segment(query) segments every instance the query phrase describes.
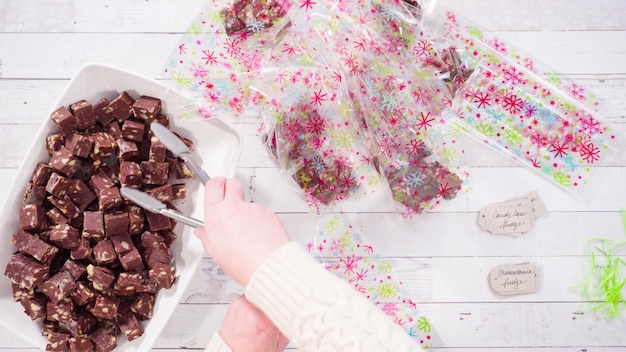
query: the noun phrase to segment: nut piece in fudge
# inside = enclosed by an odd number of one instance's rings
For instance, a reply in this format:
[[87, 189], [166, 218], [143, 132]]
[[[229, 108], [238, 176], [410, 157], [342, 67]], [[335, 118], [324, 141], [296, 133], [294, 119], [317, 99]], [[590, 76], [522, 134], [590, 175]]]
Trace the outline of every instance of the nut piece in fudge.
[[69, 320], [73, 314], [74, 310], [74, 303], [71, 299], [67, 298], [62, 300], [55, 304], [51, 301], [47, 302], [46, 309], [46, 314], [47, 320], [60, 322]]
[[66, 148], [62, 147], [52, 155], [49, 162], [49, 165], [63, 175], [71, 179], [81, 165], [81, 161]]
[[53, 120], [60, 131], [64, 136], [68, 136], [70, 134], [78, 128], [78, 122], [75, 116], [71, 114], [69, 110], [64, 107], [60, 107], [51, 114], [50, 118]]
[[50, 177], [54, 170], [47, 164], [39, 162], [34, 170], [32, 176], [31, 181], [34, 185], [41, 186], [46, 186]]
[[64, 215], [71, 220], [78, 218], [80, 214], [80, 209], [72, 202], [70, 198], [66, 195], [65, 197], [61, 198], [57, 198], [53, 196], [50, 196], [46, 199], [53, 205]]
[[104, 319], [112, 320], [116, 317], [117, 311], [120, 303], [120, 299], [116, 297], [112, 296], [107, 296], [99, 294], [96, 298], [93, 308], [91, 312], [94, 316]]
[[45, 210], [42, 205], [34, 204], [28, 204], [21, 206], [18, 212], [18, 218], [19, 228], [26, 231], [33, 232], [37, 232], [45, 230], [47, 227], [47, 220]]
[[93, 144], [93, 140], [88, 136], [83, 135], [76, 133], [72, 133], [67, 137], [66, 141], [65, 146], [72, 154], [76, 156], [85, 158], [90, 155]]
[[60, 271], [49, 279], [43, 283], [38, 286], [38, 290], [47, 296], [53, 304], [56, 304], [63, 299], [67, 297], [71, 294], [74, 289], [76, 284], [74, 279], [71, 274], [65, 271]]
[[121, 272], [118, 277], [115, 283], [115, 289], [119, 296], [134, 296], [140, 289], [143, 283], [143, 277], [141, 273], [137, 272], [132, 272]]
[[127, 207], [130, 225], [129, 228], [129, 232], [131, 235], [135, 235], [139, 234], [143, 232], [145, 220], [144, 215], [143, 209], [136, 205], [132, 205]]
[[101, 100], [96, 103], [93, 107], [94, 112], [97, 121], [101, 126], [106, 127], [109, 123], [115, 119], [112, 113], [106, 111], [109, 104], [109, 102], [106, 98], [102, 98]]
[[117, 339], [115, 335], [108, 331], [104, 328], [98, 328], [94, 333], [90, 335], [90, 338], [93, 343], [95, 347], [95, 352], [110, 352], [114, 350], [117, 346]]
[[169, 163], [164, 163], [144, 161], [141, 164], [141, 169], [143, 176], [143, 182], [148, 185], [162, 185], [168, 182], [169, 174]]
[[145, 96], [140, 96], [134, 103], [132, 107], [135, 117], [140, 118], [146, 120], [151, 120], [157, 118], [161, 111], [161, 100], [153, 97]]
[[5, 268], [4, 275], [10, 279], [12, 283], [18, 285], [19, 288], [30, 289], [40, 285], [48, 279], [50, 268], [46, 265], [39, 262], [21, 253], [14, 253], [11, 257]]
[[122, 131], [119, 122], [115, 120], [105, 127], [105, 131], [115, 139], [121, 139], [122, 137]]
[[133, 241], [128, 233], [123, 233], [125, 234], [120, 234], [110, 237], [114, 247], [115, 252], [119, 255], [127, 252], [135, 248]]
[[111, 114], [119, 120], [125, 120], [131, 116], [132, 112], [132, 106], [134, 102], [133, 98], [126, 92], [124, 91], [112, 100], [105, 109], [105, 112]]
[[70, 105], [70, 110], [75, 117], [77, 121], [77, 125], [79, 130], [84, 130], [95, 125], [96, 121], [96, 117], [92, 105], [88, 102], [84, 100], [80, 100]]
[[155, 296], [151, 294], [145, 293], [141, 293], [134, 298], [131, 303], [131, 311], [135, 313], [138, 319], [143, 320], [147, 320], [152, 319], [155, 300]]
[[173, 200], [182, 200], [186, 198], [186, 184], [182, 183], [184, 184], [173, 184], [172, 186]]
[[156, 162], [165, 162], [166, 160], [167, 149], [166, 148], [155, 136], [151, 137], [151, 141], [149, 151], [149, 161]]
[[140, 253], [137, 248], [132, 248], [132, 249], [123, 253], [118, 255], [118, 258], [124, 270], [129, 271], [139, 271], [145, 269], [144, 263]]
[[42, 294], [36, 294], [36, 296], [32, 299], [18, 301], [24, 309], [24, 312], [28, 315], [31, 320], [35, 320], [46, 316], [46, 310], [47, 298]]
[[171, 265], [163, 263], [156, 263], [149, 271], [149, 278], [159, 286], [167, 289], [171, 288], [175, 280], [175, 267]]
[[111, 211], [115, 210], [119, 208], [124, 204], [124, 200], [121, 195], [118, 188], [114, 187], [115, 188], [111, 188], [103, 189], [98, 195], [99, 205], [98, 209], [101, 211]]
[[103, 171], [101, 171], [91, 177], [89, 181], [89, 184], [95, 193], [99, 194], [102, 190], [115, 187], [115, 182]]
[[87, 273], [89, 281], [91, 281], [94, 288], [102, 292], [109, 288], [114, 281], [115, 277], [112, 271], [106, 267], [100, 266], [95, 266], [90, 263], [87, 267]]
[[77, 247], [80, 243], [81, 233], [80, 235], [79, 230], [68, 224], [60, 224], [54, 226], [50, 228], [49, 235], [49, 241], [61, 248], [70, 249]]
[[68, 223], [69, 221], [61, 211], [54, 207], [52, 208], [46, 212], [46, 216], [48, 220], [49, 225], [53, 226], [55, 225]]
[[70, 336], [71, 335], [59, 332], [50, 332], [48, 335], [48, 339], [46, 347], [46, 352], [65, 352], [67, 347]]
[[117, 145], [116, 140], [112, 135], [106, 132], [96, 132], [92, 134], [93, 142], [93, 146], [91, 156], [94, 159], [105, 159], [112, 156], [114, 153]]
[[12, 284], [13, 300], [16, 302], [31, 300], [35, 298], [36, 296], [35, 290], [33, 289], [20, 288], [19, 286], [13, 283]]
[[59, 249], [49, 244], [38, 237], [26, 232], [22, 230], [18, 230], [12, 237], [11, 243], [24, 253], [26, 253], [44, 264], [49, 265]]
[[46, 137], [46, 146], [48, 153], [50, 156], [52, 155], [62, 147], [63, 147], [65, 141], [65, 137], [60, 133], [56, 133], [58, 134], [51, 134]]
[[121, 130], [121, 134], [124, 139], [135, 141], [142, 141], [144, 136], [145, 128], [145, 124], [141, 121], [130, 118], [130, 119], [125, 120], [122, 126]]
[[92, 342], [89, 338], [85, 337], [75, 336], [74, 337], [70, 337], [68, 342], [69, 344], [69, 352], [89, 352], [94, 351], [94, 346]]
[[66, 196], [69, 183], [70, 179], [60, 175], [54, 171], [50, 176], [46, 185], [46, 191], [54, 196], [58, 198], [62, 198]]
[[125, 161], [130, 161], [138, 159], [139, 155], [139, 150], [136, 143], [132, 141], [125, 140], [120, 138], [121, 139], [117, 139], [118, 151], [118, 156], [120, 160]]
[[110, 213], [104, 214], [104, 218], [105, 234], [108, 237], [129, 233], [129, 220], [128, 213], [123, 212], [114, 214]]
[[122, 161], [120, 164], [120, 181], [121, 185], [126, 187], [138, 189], [142, 187], [142, 171], [140, 165], [132, 161]]
[[74, 290], [71, 294], [71, 298], [76, 305], [83, 306], [90, 302], [94, 297], [95, 299], [96, 294], [86, 282], [80, 281], [76, 285]]

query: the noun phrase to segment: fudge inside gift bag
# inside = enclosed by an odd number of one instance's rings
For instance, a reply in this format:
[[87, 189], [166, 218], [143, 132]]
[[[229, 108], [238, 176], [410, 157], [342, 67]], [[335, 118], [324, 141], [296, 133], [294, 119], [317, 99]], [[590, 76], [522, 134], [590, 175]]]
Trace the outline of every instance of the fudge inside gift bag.
[[[393, 259], [381, 257], [375, 248], [363, 237], [363, 228], [359, 217], [347, 215], [328, 214], [321, 217], [318, 224], [317, 232], [311, 241], [306, 244], [306, 248], [311, 255], [315, 257], [331, 272], [346, 281], [398, 324], [403, 327], [412, 338], [424, 349], [436, 348], [442, 345], [440, 339], [433, 330], [429, 321], [419, 310], [419, 302], [414, 299], [420, 296], [420, 289], [406, 287], [394, 265]], [[423, 276], [414, 271], [410, 274], [413, 278]], [[424, 264], [417, 270], [425, 270], [429, 267]]]
[[608, 166], [617, 155], [616, 151], [624, 146], [624, 138], [615, 131], [602, 115], [600, 100], [581, 85], [525, 54], [510, 44], [490, 34], [448, 8], [441, 6], [430, 6], [431, 11], [423, 16], [424, 27], [437, 39], [431, 43], [434, 48], [455, 47], [461, 62], [472, 71], [465, 84], [458, 90], [452, 105], [446, 112], [446, 117], [456, 118], [477, 138], [520, 163], [530, 168], [568, 192], [580, 198], [586, 198], [593, 194], [594, 187], [599, 185], [601, 176], [596, 166]]

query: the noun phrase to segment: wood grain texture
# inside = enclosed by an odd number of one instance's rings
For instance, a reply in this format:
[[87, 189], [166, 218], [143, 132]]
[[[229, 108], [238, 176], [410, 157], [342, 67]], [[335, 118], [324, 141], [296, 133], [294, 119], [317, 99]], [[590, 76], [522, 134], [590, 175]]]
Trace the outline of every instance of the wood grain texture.
[[[587, 264], [584, 249], [588, 239], [599, 236], [619, 240], [625, 239], [618, 210], [626, 205], [626, 149], [618, 149], [614, 160], [597, 169], [593, 192], [579, 199], [501, 154], [468, 137], [460, 140], [472, 174], [470, 191], [411, 221], [401, 219], [384, 188], [365, 199], [358, 199], [330, 212], [340, 212], [360, 228], [364, 239], [394, 268], [394, 274], [429, 319], [443, 344], [440, 351], [571, 352], [626, 352], [626, 317], [610, 320], [590, 311], [590, 307], [573, 288], [583, 276]], [[0, 0], [0, 161], [0, 201], [4, 196], [40, 125], [75, 72], [86, 62], [97, 61], [120, 66], [163, 81], [162, 68], [183, 32], [208, 0], [89, 0]], [[450, 6], [487, 31], [506, 40], [524, 52], [594, 92], [602, 100], [602, 113], [618, 132], [626, 136], [626, 2], [619, 0], [563, 0], [541, 1], [515, 0], [439, 0], [438, 5]], [[258, 134], [258, 121], [250, 117], [231, 122], [246, 140], [237, 175], [244, 182], [247, 199], [267, 206], [278, 213], [295, 241], [305, 244], [314, 238], [321, 220], [311, 213], [293, 183], [269, 159]], [[231, 281], [207, 255], [154, 351], [202, 351], [223, 318], [229, 302], [243, 292], [243, 288]], [[536, 220], [531, 231], [519, 238], [486, 233], [477, 226], [478, 211], [485, 205], [518, 197], [535, 190], [543, 197], [549, 214]], [[530, 262], [542, 268], [542, 283], [539, 293], [499, 299], [487, 287], [487, 273], [498, 264]], [[27, 343], [0, 329], [0, 351], [34, 351]]]

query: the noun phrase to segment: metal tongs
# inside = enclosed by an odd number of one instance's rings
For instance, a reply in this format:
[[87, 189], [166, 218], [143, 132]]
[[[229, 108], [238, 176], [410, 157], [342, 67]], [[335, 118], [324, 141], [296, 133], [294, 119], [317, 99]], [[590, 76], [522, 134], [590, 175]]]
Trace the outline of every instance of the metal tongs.
[[203, 185], [210, 179], [209, 175], [201, 168], [195, 162], [192, 157], [192, 152], [182, 140], [166, 127], [156, 122], [150, 123], [150, 129], [163, 145], [175, 155], [183, 160], [201, 181]]
[[195, 228], [204, 226], [203, 222], [194, 218], [188, 217], [177, 211], [169, 208], [163, 203], [155, 198], [146, 193], [136, 189], [126, 187], [122, 186], [120, 190], [121, 194], [141, 207], [151, 212], [163, 215]]

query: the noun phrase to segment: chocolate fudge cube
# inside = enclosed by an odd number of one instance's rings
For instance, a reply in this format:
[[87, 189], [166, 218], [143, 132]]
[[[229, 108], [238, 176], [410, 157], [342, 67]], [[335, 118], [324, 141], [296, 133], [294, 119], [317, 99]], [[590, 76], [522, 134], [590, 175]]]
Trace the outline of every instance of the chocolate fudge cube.
[[94, 351], [95, 347], [90, 339], [86, 337], [74, 336], [69, 338], [68, 342], [69, 346], [69, 352], [89, 352]]
[[65, 333], [57, 332], [50, 332], [48, 335], [48, 339], [46, 347], [46, 352], [65, 352], [67, 347], [70, 335]]
[[139, 337], [143, 335], [144, 331], [139, 321], [133, 312], [129, 311], [124, 315], [122, 317], [119, 321], [119, 326], [122, 333], [124, 334], [128, 341], [132, 341]]
[[55, 123], [61, 133], [65, 136], [67, 136], [76, 130], [78, 126], [78, 122], [74, 115], [72, 115], [68, 109], [64, 107], [60, 107], [52, 113], [50, 117]]
[[35, 290], [34, 289], [30, 289], [22, 288], [17, 285], [13, 283], [12, 282], [12, 286], [13, 298], [15, 302], [25, 301], [34, 299], [36, 296]]
[[159, 263], [165, 264], [169, 264], [171, 260], [172, 256], [169, 250], [166, 245], [163, 243], [158, 246], [146, 248], [143, 254], [144, 261], [146, 266], [151, 269], [155, 267]]
[[77, 282], [74, 290], [71, 294], [71, 298], [75, 304], [80, 305], [78, 306], [83, 306], [90, 302], [96, 295], [92, 288], [85, 282], [81, 281]]
[[145, 268], [143, 260], [137, 248], [132, 248], [132, 249], [123, 253], [118, 256], [118, 258], [124, 270], [129, 271], [137, 271], [144, 270]]
[[62, 147], [52, 155], [50, 159], [49, 165], [63, 175], [71, 179], [81, 165], [81, 161], [75, 156], [67, 149], [64, 147]]
[[121, 272], [118, 277], [115, 283], [115, 289], [118, 294], [122, 296], [134, 296], [138, 291], [142, 285], [144, 280], [142, 274], [138, 272]]
[[142, 233], [141, 238], [141, 245], [144, 249], [161, 246], [160, 245], [165, 243], [165, 241], [163, 237], [157, 232], [153, 231], [146, 231]]
[[49, 266], [41, 263], [21, 253], [16, 253], [11, 256], [3, 274], [10, 279], [12, 283], [18, 285], [19, 288], [31, 289], [41, 284], [47, 280], [49, 276]]
[[114, 350], [117, 346], [117, 340], [116, 335], [109, 332], [103, 328], [98, 328], [90, 337], [90, 338], [94, 345], [96, 352], [110, 352]]
[[169, 218], [163, 215], [155, 213], [149, 212], [145, 212], [146, 217], [149, 229], [152, 231], [170, 230], [174, 228]]
[[31, 182], [29, 182], [24, 193], [23, 204], [35, 204], [42, 205], [44, 200], [45, 200], [47, 195], [46, 190], [44, 186], [38, 186]]
[[92, 105], [88, 102], [84, 100], [80, 100], [70, 105], [70, 110], [76, 118], [77, 122], [78, 129], [84, 130], [95, 125], [96, 121], [96, 117]]
[[160, 236], [162, 237], [167, 248], [168, 247], [169, 248], [173, 242], [177, 239], [177, 235], [171, 230], [166, 230], [164, 231], [159, 231]]
[[103, 238], [105, 235], [104, 217], [102, 212], [96, 211], [85, 211], [83, 214], [83, 236], [87, 238], [91, 238], [98, 239]]
[[66, 195], [69, 184], [70, 179], [60, 175], [55, 172], [50, 175], [47, 183], [45, 188], [47, 192], [58, 198], [62, 198]]
[[143, 161], [141, 164], [141, 169], [143, 176], [143, 183], [150, 185], [161, 185], [167, 183], [169, 176], [169, 163], [161, 163], [155, 162]]
[[105, 127], [105, 131], [115, 139], [120, 139], [123, 137], [122, 130], [118, 121], [112, 121], [110, 124]]
[[26, 253], [44, 264], [49, 265], [59, 249], [51, 245], [41, 239], [22, 230], [18, 230], [12, 237], [11, 243], [24, 253]]
[[61, 211], [54, 207], [52, 208], [46, 212], [46, 216], [48, 220], [48, 223], [52, 226], [60, 224], [67, 224], [69, 221]]
[[47, 296], [53, 304], [56, 304], [63, 299], [67, 297], [71, 294], [74, 289], [76, 284], [74, 279], [70, 273], [64, 271], [60, 271], [50, 278], [38, 286], [38, 290]]
[[100, 172], [92, 176], [89, 181], [89, 185], [96, 194], [99, 194], [102, 190], [115, 187], [115, 183], [104, 171], [100, 171]]
[[174, 159], [174, 166], [175, 174], [177, 179], [186, 179], [193, 178], [196, 176], [186, 163], [182, 160], [178, 159]]
[[80, 239], [78, 246], [75, 247], [70, 250], [70, 258], [77, 260], [88, 258], [91, 255], [92, 251], [89, 239], [87, 238], [83, 235]]
[[86, 177], [90, 178], [95, 175], [102, 171], [106, 164], [102, 159], [88, 159], [82, 163], [82, 167], [85, 175]]
[[173, 184], [172, 187], [173, 200], [182, 200], [186, 198], [186, 184], [182, 183], [184, 184]]
[[144, 271], [139, 272], [142, 278], [142, 282], [140, 287], [137, 288], [137, 292], [140, 293], [146, 293], [152, 295], [156, 295], [158, 288], [155, 282], [151, 280], [150, 280], [148, 271], [144, 269]]
[[168, 264], [162, 263], [156, 263], [149, 271], [149, 278], [153, 281], [159, 286], [167, 289], [171, 288], [175, 280], [175, 267]]
[[54, 170], [47, 164], [39, 162], [34, 171], [32, 176], [31, 181], [34, 185], [41, 186], [46, 186], [50, 177]]
[[125, 120], [131, 116], [132, 112], [132, 106], [134, 102], [133, 98], [126, 92], [122, 92], [110, 102], [105, 110], [106, 112], [111, 114], [120, 120]]
[[121, 185], [126, 187], [138, 189], [141, 188], [143, 179], [141, 167], [137, 163], [130, 161], [122, 161], [120, 164], [120, 181]]
[[43, 206], [36, 204], [28, 204], [21, 206], [18, 212], [18, 218], [19, 228], [26, 231], [35, 232], [44, 231], [47, 227], [47, 220]]
[[77, 281], [85, 274], [86, 270], [86, 265], [80, 263], [73, 260], [68, 259], [61, 268], [62, 271], [65, 271], [71, 274], [75, 281]]
[[96, 103], [93, 107], [94, 113], [96, 117], [96, 121], [105, 128], [111, 121], [113, 121], [115, 118], [112, 113], [106, 111], [109, 104], [109, 102], [106, 98], [102, 98], [101, 100]]
[[56, 134], [52, 134], [47, 136], [46, 139], [46, 147], [48, 151], [49, 155], [52, 155], [57, 151], [64, 145], [65, 141], [65, 137], [60, 133]]
[[165, 162], [166, 160], [167, 149], [166, 148], [162, 143], [158, 141], [158, 138], [152, 136], [151, 140], [149, 152], [149, 159], [147, 160], [154, 162]]
[[146, 193], [162, 202], [167, 202], [173, 200], [174, 198], [172, 186], [171, 184], [166, 184], [157, 187], [145, 190], [145, 194]]
[[131, 235], [135, 235], [139, 234], [143, 232], [145, 219], [143, 209], [136, 205], [128, 206], [129, 226], [129, 232]]
[[46, 310], [47, 298], [41, 294], [36, 294], [35, 298], [26, 300], [19, 301], [23, 308], [24, 308], [24, 312], [28, 315], [31, 320], [35, 320], [46, 316]]
[[57, 303], [53, 303], [52, 301], [47, 302], [46, 309], [46, 316], [47, 320], [60, 322], [69, 320], [73, 314], [74, 310], [74, 303], [70, 298], [61, 300]]
[[66, 195], [65, 197], [61, 198], [57, 198], [53, 196], [48, 196], [48, 201], [53, 205], [67, 217], [70, 221], [79, 217], [80, 213], [80, 209], [72, 202], [70, 198]]
[[164, 114], [160, 114], [150, 123], [154, 122], [158, 123], [164, 126], [169, 128], [170, 123], [169, 118], [169, 116]]
[[133, 119], [128, 119], [124, 121], [121, 130], [121, 134], [124, 139], [136, 141], [142, 141], [143, 139], [145, 129], [145, 125], [143, 122]]
[[139, 152], [136, 142], [130, 141], [123, 139], [117, 139], [118, 151], [118, 156], [120, 160], [125, 161], [130, 161], [135, 160], [139, 158]]
[[109, 288], [114, 281], [115, 277], [112, 271], [106, 267], [100, 266], [95, 266], [90, 263], [87, 267], [87, 273], [89, 281], [91, 281], [93, 286], [96, 290], [104, 291]]
[[67, 319], [59, 321], [59, 327], [66, 331], [70, 333], [71, 336], [84, 336], [89, 334], [94, 331], [98, 324], [98, 320], [94, 316], [89, 313], [84, 311], [81, 311], [74, 314]]
[[131, 311], [135, 313], [138, 319], [143, 320], [148, 320], [152, 318], [153, 314], [154, 305], [155, 299], [155, 295], [145, 293], [141, 293], [134, 298], [131, 303]]
[[132, 107], [134, 116], [146, 120], [155, 119], [161, 111], [161, 100], [153, 97], [145, 96], [140, 96], [134, 103]]
[[115, 252], [119, 255], [129, 251], [134, 248], [134, 244], [128, 232], [117, 235], [110, 237], [114, 247]]
[[96, 196], [87, 185], [86, 183], [79, 179], [72, 179], [68, 181], [67, 194], [74, 204], [77, 205], [80, 210], [83, 210], [89, 206], [96, 198]]
[[116, 316], [120, 301], [119, 298], [102, 295], [97, 295], [94, 306], [91, 313], [95, 316], [104, 319], [113, 320]]
[[109, 213], [104, 215], [105, 235], [109, 237], [129, 233], [129, 220], [128, 213], [121, 213], [113, 214]]
[[99, 241], [93, 246], [92, 250], [95, 260], [98, 265], [112, 263], [116, 259], [116, 255], [111, 239], [106, 238]]
[[80, 235], [79, 230], [75, 228], [68, 224], [60, 224], [54, 226], [50, 228], [49, 235], [49, 240], [56, 245], [61, 248], [71, 249], [79, 245], [80, 241]]
[[65, 145], [66, 148], [74, 155], [85, 158], [89, 156], [93, 145], [93, 141], [90, 137], [86, 136], [76, 133], [71, 133], [67, 138]]
[[111, 211], [115, 210], [119, 208], [123, 205], [124, 201], [119, 191], [119, 189], [114, 187], [115, 188], [110, 188], [104, 189], [98, 194], [99, 204], [98, 210], [102, 211]]
[[93, 141], [93, 145], [91, 157], [95, 159], [105, 159], [112, 156], [114, 153], [117, 145], [116, 140], [112, 135], [106, 132], [97, 132], [92, 134]]

